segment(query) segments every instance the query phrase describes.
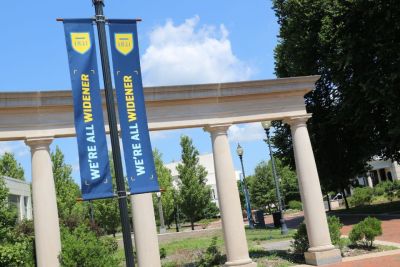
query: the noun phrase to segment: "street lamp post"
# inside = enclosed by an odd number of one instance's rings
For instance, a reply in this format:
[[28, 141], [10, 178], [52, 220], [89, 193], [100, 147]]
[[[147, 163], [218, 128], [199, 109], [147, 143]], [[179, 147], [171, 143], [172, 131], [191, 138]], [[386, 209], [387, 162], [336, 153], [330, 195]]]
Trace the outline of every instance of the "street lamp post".
[[174, 189], [173, 193], [174, 203], [174, 215], [176, 230], [176, 232], [179, 232], [179, 212], [177, 200], [176, 192]]
[[287, 235], [288, 231], [285, 220], [284, 219], [283, 208], [283, 204], [280, 192], [279, 186], [279, 182], [277, 178], [277, 175], [275, 161], [272, 151], [271, 145], [270, 142], [270, 135], [269, 137], [270, 132], [271, 122], [269, 121], [265, 121], [261, 123], [265, 131], [267, 138], [263, 140], [267, 143], [269, 150], [272, 166], [273, 176], [275, 184], [276, 193], [278, 202], [278, 206], [280, 214], [281, 232], [282, 235]]
[[239, 143], [236, 151], [241, 163], [242, 172], [243, 176], [242, 184], [245, 197], [246, 206], [248, 222], [249, 222], [249, 228], [252, 229], [254, 228], [254, 222], [252, 217], [250, 200], [247, 186], [243, 163], [243, 148], [242, 148]]
[[166, 232], [165, 224], [164, 219], [162, 204], [161, 197], [161, 192], [156, 192], [156, 193], [158, 200], [159, 215], [160, 221], [160, 226], [159, 233], [161, 234]]

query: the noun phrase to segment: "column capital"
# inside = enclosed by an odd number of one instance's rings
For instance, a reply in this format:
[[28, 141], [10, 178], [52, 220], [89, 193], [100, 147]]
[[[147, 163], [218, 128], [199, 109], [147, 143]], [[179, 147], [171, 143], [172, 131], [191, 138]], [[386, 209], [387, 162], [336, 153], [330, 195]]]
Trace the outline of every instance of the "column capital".
[[29, 137], [25, 139], [25, 144], [29, 146], [31, 150], [31, 151], [38, 150], [48, 150], [50, 145], [54, 139], [54, 137], [48, 136], [46, 137], [35, 137], [29, 138]]
[[290, 117], [285, 119], [284, 122], [290, 125], [291, 127], [306, 126], [306, 121], [307, 123], [308, 119], [312, 117], [312, 114], [310, 113], [306, 113], [308, 114], [296, 116]]
[[211, 125], [206, 125], [203, 129], [208, 132], [212, 134], [227, 134], [227, 132], [229, 128], [232, 124], [213, 124]]

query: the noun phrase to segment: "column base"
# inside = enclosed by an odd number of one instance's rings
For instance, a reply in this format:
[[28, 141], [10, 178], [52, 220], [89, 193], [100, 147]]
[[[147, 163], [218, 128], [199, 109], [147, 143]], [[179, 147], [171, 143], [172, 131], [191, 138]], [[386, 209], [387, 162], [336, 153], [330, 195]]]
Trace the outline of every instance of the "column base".
[[340, 262], [342, 261], [341, 253], [339, 249], [333, 249], [331, 250], [322, 251], [316, 252], [305, 252], [304, 255], [306, 263], [308, 264], [317, 266], [322, 265]]
[[249, 258], [249, 259], [238, 260], [236, 261], [226, 262], [224, 265], [224, 267], [234, 266], [247, 267], [255, 267], [258, 265], [254, 262]]

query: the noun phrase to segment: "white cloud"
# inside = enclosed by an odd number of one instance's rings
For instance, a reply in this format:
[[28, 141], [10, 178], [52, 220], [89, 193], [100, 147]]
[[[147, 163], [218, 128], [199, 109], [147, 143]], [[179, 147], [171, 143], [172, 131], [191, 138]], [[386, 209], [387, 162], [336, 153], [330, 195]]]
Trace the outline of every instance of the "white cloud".
[[252, 141], [261, 140], [266, 137], [263, 129], [260, 123], [247, 123], [249, 124], [237, 125], [233, 125], [229, 128], [228, 132], [229, 140], [232, 142], [239, 142]]
[[174, 25], [173, 20], [168, 20], [165, 25], [154, 28], [150, 33], [150, 44], [142, 58], [142, 69], [145, 85], [164, 85], [217, 82], [237, 81], [249, 79], [253, 71], [251, 67], [237, 58], [232, 51], [231, 43], [228, 37], [229, 33], [223, 24], [218, 27], [206, 25], [199, 26], [200, 17], [196, 16], [179, 25]]
[[169, 131], [150, 131], [150, 137], [152, 141], [154, 140], [165, 139], [169, 137], [171, 132], [171, 131], [167, 130]]
[[29, 149], [27, 145], [25, 145], [23, 141], [8, 141], [4, 142], [0, 142], [0, 156], [7, 152], [12, 153], [16, 156], [18, 157], [22, 157], [28, 155], [29, 155]]

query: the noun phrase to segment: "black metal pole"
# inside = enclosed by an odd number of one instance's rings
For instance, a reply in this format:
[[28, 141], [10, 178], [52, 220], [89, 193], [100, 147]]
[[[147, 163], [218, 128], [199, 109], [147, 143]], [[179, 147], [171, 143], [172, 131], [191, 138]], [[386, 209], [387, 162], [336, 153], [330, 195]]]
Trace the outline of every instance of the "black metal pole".
[[265, 130], [267, 137], [266, 142], [268, 146], [272, 165], [273, 175], [274, 180], [275, 184], [277, 197], [279, 209], [281, 216], [280, 223], [281, 221], [281, 234], [286, 235], [288, 232], [288, 228], [287, 228], [285, 220], [284, 221], [283, 206], [282, 201], [280, 193], [279, 184], [277, 175], [275, 162], [270, 142], [269, 133], [269, 128], [265, 129]]
[[176, 232], [179, 232], [179, 226], [178, 211], [179, 213], [177, 202], [176, 193], [174, 190], [174, 216], [176, 228]]
[[246, 202], [246, 209], [248, 214], [249, 228], [252, 229], [254, 228], [254, 224], [251, 211], [251, 207], [249, 195], [247, 186], [246, 179], [243, 162], [243, 155], [239, 155], [239, 157], [241, 164], [242, 171], [243, 177], [243, 188], [245, 196]]
[[90, 219], [91, 224], [93, 225], [94, 223], [94, 212], [93, 203], [90, 199], [89, 203]]
[[134, 265], [133, 248], [129, 221], [127, 201], [127, 196], [125, 186], [125, 181], [123, 175], [123, 171], [120, 150], [114, 101], [113, 89], [112, 84], [110, 66], [107, 45], [107, 41], [105, 25], [105, 19], [103, 11], [103, 7], [104, 3], [103, 0], [92, 0], [95, 7], [96, 16], [95, 19], [97, 25], [102, 68], [105, 91], [106, 102], [109, 125], [111, 143], [112, 145], [112, 152], [115, 172], [119, 206], [125, 254], [126, 264], [127, 267], [133, 267]]

